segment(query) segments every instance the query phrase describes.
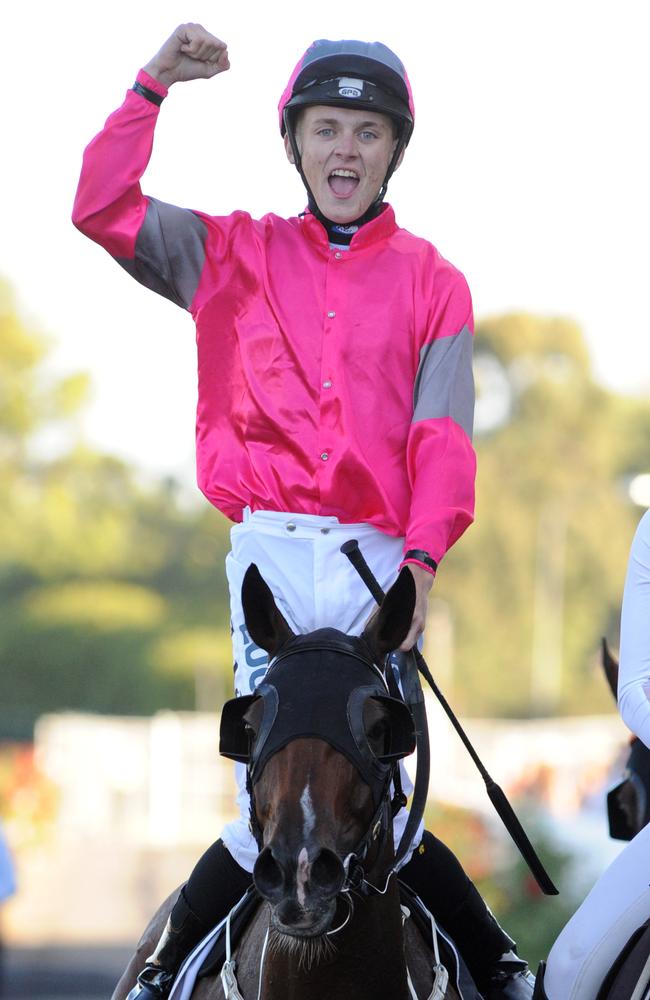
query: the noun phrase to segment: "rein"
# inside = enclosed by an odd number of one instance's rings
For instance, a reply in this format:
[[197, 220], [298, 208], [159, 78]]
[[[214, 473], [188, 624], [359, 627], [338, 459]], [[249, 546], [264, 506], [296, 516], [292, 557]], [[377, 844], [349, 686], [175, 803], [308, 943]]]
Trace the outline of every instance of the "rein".
[[[548, 874], [503, 791], [490, 776], [452, 709], [435, 682], [423, 657], [415, 646], [407, 656], [410, 667], [408, 672], [410, 692], [406, 702], [414, 713], [424, 717], [424, 732], [428, 733], [423, 695], [417, 671], [424, 676], [447, 715], [484, 780], [488, 796], [543, 893], [547, 895], [557, 895], [558, 891]], [[408, 848], [407, 833], [411, 838], [422, 815], [428, 789], [428, 739], [425, 746], [427, 768], [426, 783], [420, 773], [419, 755], [420, 745], [418, 741], [418, 769], [413, 800], [408, 822], [398, 849], [398, 856], [403, 856]], [[357, 540], [353, 539], [343, 543], [340, 551], [348, 558], [368, 588], [377, 603], [381, 604], [385, 595], [361, 553]], [[416, 806], [416, 798], [421, 805], [422, 813]], [[418, 740], [420, 736], [420, 730], [418, 726]]]

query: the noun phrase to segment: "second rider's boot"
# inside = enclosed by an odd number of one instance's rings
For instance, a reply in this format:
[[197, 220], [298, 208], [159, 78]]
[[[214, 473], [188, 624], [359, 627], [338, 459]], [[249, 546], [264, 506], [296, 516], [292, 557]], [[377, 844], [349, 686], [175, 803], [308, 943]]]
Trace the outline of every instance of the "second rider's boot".
[[147, 960], [143, 969], [138, 976], [136, 984], [127, 996], [126, 1000], [164, 1000], [168, 997], [181, 964], [190, 952], [208, 932], [210, 928], [194, 913], [185, 900], [182, 889], [154, 952]]
[[513, 949], [504, 955], [493, 965], [488, 978], [486, 984], [480, 984], [481, 993], [485, 1000], [534, 1000], [535, 978], [530, 971], [527, 963], [518, 957]]

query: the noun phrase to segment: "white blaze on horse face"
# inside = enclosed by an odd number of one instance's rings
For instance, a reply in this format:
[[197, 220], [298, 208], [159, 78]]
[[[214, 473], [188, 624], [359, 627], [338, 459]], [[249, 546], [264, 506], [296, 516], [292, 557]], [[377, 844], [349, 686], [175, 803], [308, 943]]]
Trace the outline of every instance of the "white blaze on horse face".
[[[298, 902], [304, 909], [305, 901], [305, 886], [310, 876], [310, 867], [308, 851], [306, 845], [299, 851], [296, 878], [296, 889]], [[309, 784], [306, 784], [300, 799], [300, 803], [303, 815], [303, 836], [307, 843], [316, 823], [316, 818], [310, 792]]]
[[304, 910], [305, 902], [305, 886], [309, 878], [310, 870], [310, 866], [307, 849], [303, 847], [298, 856], [298, 860], [296, 876], [296, 888], [297, 898], [300, 905]]
[[301, 796], [300, 802], [303, 814], [303, 834], [306, 842], [315, 826], [316, 822], [316, 816], [314, 810], [310, 792], [309, 786], [307, 783]]

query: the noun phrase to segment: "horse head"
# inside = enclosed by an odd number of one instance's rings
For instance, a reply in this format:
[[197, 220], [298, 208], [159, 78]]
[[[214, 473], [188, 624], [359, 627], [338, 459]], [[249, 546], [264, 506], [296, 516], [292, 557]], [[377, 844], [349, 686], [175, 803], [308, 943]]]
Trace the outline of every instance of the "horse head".
[[271, 904], [273, 930], [284, 936], [314, 940], [326, 934], [334, 922], [340, 892], [347, 890], [385, 856], [392, 856], [390, 785], [400, 758], [413, 751], [415, 739], [411, 715], [403, 702], [389, 695], [382, 667], [387, 655], [401, 644], [409, 629], [415, 601], [413, 577], [405, 568], [360, 637], [351, 637], [333, 628], [295, 636], [278, 610], [271, 592], [254, 565], [245, 575], [242, 598], [247, 628], [253, 640], [270, 654], [270, 668], [254, 695], [228, 701], [222, 714], [221, 753], [247, 763], [251, 801], [251, 827], [261, 848], [253, 873], [258, 892]]
[[[610, 836], [614, 839], [629, 841], [650, 821], [650, 751], [640, 739], [634, 735], [630, 737], [630, 750], [622, 780], [607, 793], [607, 804]], [[602, 637], [601, 648], [601, 661], [608, 685], [615, 699], [617, 698], [619, 663], [610, 650], [606, 639]]]

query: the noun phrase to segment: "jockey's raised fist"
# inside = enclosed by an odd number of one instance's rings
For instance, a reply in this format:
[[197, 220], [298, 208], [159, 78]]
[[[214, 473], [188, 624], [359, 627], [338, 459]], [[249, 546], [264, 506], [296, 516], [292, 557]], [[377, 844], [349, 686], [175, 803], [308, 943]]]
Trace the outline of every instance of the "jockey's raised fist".
[[177, 82], [183, 82], [196, 79], [207, 79], [230, 68], [226, 43], [210, 33], [200, 24], [188, 23], [178, 26], [156, 54], [144, 68], [150, 75], [167, 87]]

